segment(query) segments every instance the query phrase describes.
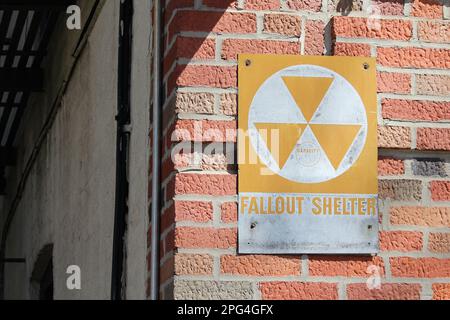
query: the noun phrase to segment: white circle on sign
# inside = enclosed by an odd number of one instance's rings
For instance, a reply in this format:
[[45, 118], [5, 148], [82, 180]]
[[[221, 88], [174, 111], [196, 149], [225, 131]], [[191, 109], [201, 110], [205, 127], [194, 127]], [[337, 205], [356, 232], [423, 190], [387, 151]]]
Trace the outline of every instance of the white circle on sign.
[[250, 107], [248, 124], [250, 140], [260, 159], [272, 172], [294, 182], [303, 183], [320, 183], [334, 179], [349, 170], [358, 159], [366, 142], [368, 128], [366, 111], [361, 98], [355, 88], [343, 77], [337, 73], [326, 68], [312, 65], [299, 65], [289, 67], [276, 73], [266, 80], [256, 93]]

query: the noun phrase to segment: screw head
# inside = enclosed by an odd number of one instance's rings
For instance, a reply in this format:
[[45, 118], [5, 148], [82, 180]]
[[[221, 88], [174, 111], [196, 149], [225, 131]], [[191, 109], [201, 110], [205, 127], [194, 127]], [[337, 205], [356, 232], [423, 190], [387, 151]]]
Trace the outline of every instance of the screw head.
[[368, 63], [364, 63], [363, 66], [364, 69], [367, 70], [371, 67], [370, 66]]
[[247, 67], [251, 65], [252, 63], [250, 59], [247, 59], [245, 62], [245, 64]]

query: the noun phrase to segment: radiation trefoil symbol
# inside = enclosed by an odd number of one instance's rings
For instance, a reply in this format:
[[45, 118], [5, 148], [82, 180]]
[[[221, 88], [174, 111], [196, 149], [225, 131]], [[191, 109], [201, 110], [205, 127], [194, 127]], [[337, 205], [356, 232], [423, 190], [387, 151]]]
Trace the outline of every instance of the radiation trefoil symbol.
[[322, 67], [310, 65], [299, 65], [290, 67], [278, 72], [266, 80], [256, 93], [249, 110], [249, 130], [250, 140], [260, 159], [272, 172], [294, 182], [305, 183], [319, 183], [331, 180], [341, 175], [351, 168], [358, 159], [365, 145], [368, 128], [366, 111], [360, 96], [351, 84], [344, 78], [335, 72]]

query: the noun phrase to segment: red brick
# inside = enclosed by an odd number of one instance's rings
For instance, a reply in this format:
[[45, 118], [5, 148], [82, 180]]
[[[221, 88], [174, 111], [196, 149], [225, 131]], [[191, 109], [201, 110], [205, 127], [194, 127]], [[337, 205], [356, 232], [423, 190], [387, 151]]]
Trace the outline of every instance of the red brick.
[[172, 16], [172, 15], [175, 10], [187, 8], [193, 8], [194, 6], [194, 0], [171, 0], [168, 4], [165, 9], [165, 21], [169, 21]]
[[433, 295], [433, 299], [436, 300], [450, 300], [450, 283], [435, 283], [432, 285]]
[[419, 251], [423, 248], [423, 235], [421, 232], [405, 231], [384, 231], [380, 232], [380, 236], [379, 240], [380, 244], [380, 249], [383, 251], [398, 251], [402, 252]]
[[380, 25], [376, 28], [375, 26], [371, 28], [371, 21], [366, 18], [353, 17], [339, 16], [333, 17], [333, 28], [335, 37], [354, 38], [388, 39], [395, 40], [409, 40], [412, 36], [412, 25], [410, 21], [391, 19], [393, 20], [375, 20]]
[[370, 45], [366, 44], [347, 43], [341, 42], [337, 42], [334, 46], [334, 55], [339, 56], [359, 56], [370, 57], [371, 55], [371, 50]]
[[248, 10], [276, 10], [280, 9], [281, 3], [280, 5], [280, 0], [246, 0], [245, 2], [245, 6], [244, 8]]
[[413, 16], [439, 19], [443, 17], [443, 9], [442, 5], [439, 0], [414, 0], [411, 10], [411, 15]]
[[418, 48], [403, 48], [398, 47], [394, 48], [386, 47], [380, 47], [377, 49], [378, 59], [378, 63], [384, 66], [416, 68], [429, 68], [446, 69], [450, 68], [450, 50], [446, 49]]
[[233, 9], [237, 8], [238, 4], [238, 1], [236, 0], [225, 0], [227, 1], [221, 0], [202, 0], [203, 5], [207, 6], [211, 8], [219, 8], [224, 9], [233, 8]]
[[292, 15], [284, 14], [266, 14], [264, 17], [264, 32], [269, 33], [280, 34], [288, 36], [293, 36], [300, 37], [301, 31], [301, 21], [300, 17]]
[[433, 201], [450, 201], [450, 181], [433, 181], [431, 182], [430, 183], [430, 187], [431, 197]]
[[173, 277], [175, 273], [174, 266], [174, 258], [173, 256], [169, 258], [168, 258], [160, 268], [160, 283], [162, 284], [164, 283]]
[[324, 34], [325, 26], [324, 22], [317, 20], [307, 20], [305, 27], [305, 54], [310, 55], [323, 55], [325, 48]]
[[450, 43], [450, 22], [425, 21], [421, 21], [418, 25], [418, 36], [421, 41], [424, 41], [438, 43]]
[[213, 66], [199, 65], [189, 65], [187, 66], [177, 66], [176, 70], [172, 76], [175, 79], [171, 81], [171, 87], [176, 85], [190, 87], [197, 86], [223, 88], [237, 88], [237, 71], [236, 67]]
[[421, 284], [390, 283], [386, 283], [382, 284], [380, 289], [374, 289], [370, 290], [364, 282], [364, 284], [347, 284], [347, 295], [348, 299], [353, 300], [420, 300]]
[[380, 267], [380, 274], [384, 274], [384, 267], [382, 259], [379, 257], [369, 257], [347, 256], [311, 256], [309, 263], [309, 276], [334, 276], [357, 277], [367, 277], [367, 270], [370, 265], [374, 265]]
[[450, 128], [417, 128], [417, 150], [442, 150], [446, 151], [450, 150]]
[[288, 8], [292, 9], [293, 10], [302, 10], [318, 12], [320, 11], [322, 5], [322, 1], [320, 0], [288, 0], [287, 3]]
[[225, 274], [259, 276], [277, 276], [300, 275], [300, 259], [293, 257], [287, 257], [263, 255], [244, 255], [242, 256], [226, 255], [221, 257], [221, 273]]
[[260, 285], [262, 299], [267, 300], [338, 300], [337, 284], [333, 283], [313, 282], [308, 283], [300, 282], [262, 282]]
[[206, 39], [202, 38], [184, 37], [178, 37], [176, 41], [178, 58], [195, 59], [215, 59], [215, 40], [207, 38]]
[[176, 182], [175, 191], [177, 195], [186, 194], [208, 195], [212, 195], [216, 196], [221, 195], [235, 195], [237, 191], [237, 182], [236, 175], [206, 174], [178, 174], [176, 177]]
[[404, 161], [399, 159], [389, 158], [380, 158], [378, 161], [378, 173], [380, 176], [384, 176], [403, 175], [405, 172]]
[[237, 123], [234, 121], [221, 121], [199, 120], [177, 120], [175, 130], [172, 136], [173, 141], [185, 141], [208, 142], [236, 142], [236, 129]]
[[408, 225], [415, 226], [438, 227], [450, 227], [450, 207], [434, 207], [430, 208], [420, 207], [396, 207], [391, 209], [390, 214], [390, 223], [394, 225]]
[[236, 60], [239, 54], [245, 54], [243, 53], [254, 54], [298, 54], [300, 50], [300, 45], [296, 42], [285, 41], [265, 40], [259, 40], [251, 39], [253, 40], [235, 39], [228, 39], [223, 41], [222, 48], [222, 58], [226, 60]]
[[223, 203], [221, 206], [221, 221], [225, 223], [228, 223], [237, 222], [238, 214], [237, 203], [233, 202], [226, 202], [228, 203]]
[[442, 253], [450, 253], [450, 233], [430, 233], [428, 243], [428, 248], [431, 252]]
[[394, 277], [401, 277], [424, 278], [441, 278], [450, 277], [450, 259], [424, 258], [398, 257], [391, 257], [390, 260], [391, 268], [391, 272]]
[[163, 232], [168, 229], [174, 224], [175, 220], [175, 210], [174, 205], [171, 205], [170, 207], [164, 210], [162, 216], [161, 215], [161, 220], [160, 227], [162, 231]]
[[409, 74], [398, 73], [382, 72], [377, 73], [378, 93], [390, 93], [407, 94], [411, 93], [411, 75]]
[[384, 119], [399, 120], [426, 121], [444, 121], [450, 119], [450, 102], [442, 102], [426, 101], [410, 100], [388, 99], [383, 99], [382, 104], [382, 114]]
[[237, 229], [223, 229], [205, 228], [183, 227], [178, 227], [175, 231], [175, 248], [205, 248], [226, 249], [236, 247], [237, 241]]
[[213, 208], [211, 202], [195, 201], [175, 201], [175, 217], [176, 221], [184, 221], [203, 222], [207, 222], [212, 220], [213, 216]]
[[189, 32], [187, 31], [198, 32], [229, 33], [240, 33], [244, 34], [256, 32], [256, 15], [252, 13], [223, 12], [209, 11], [178, 11], [169, 27], [169, 39], [171, 39], [173, 35], [182, 31]]
[[381, 148], [404, 149], [409, 149], [411, 146], [411, 132], [410, 128], [397, 126], [378, 126], [378, 146]]
[[165, 75], [175, 61], [175, 60], [180, 58], [189, 59], [199, 59], [203, 60], [215, 58], [215, 40], [208, 38], [182, 37], [178, 37], [169, 52], [164, 59], [164, 73]]

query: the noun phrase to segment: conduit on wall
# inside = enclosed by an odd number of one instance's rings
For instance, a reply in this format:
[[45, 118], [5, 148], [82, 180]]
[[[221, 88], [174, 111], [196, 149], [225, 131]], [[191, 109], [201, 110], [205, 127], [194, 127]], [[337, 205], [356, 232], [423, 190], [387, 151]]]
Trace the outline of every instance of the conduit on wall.
[[128, 210], [128, 200], [129, 186], [128, 175], [130, 131], [131, 113], [130, 114], [131, 96], [130, 98], [132, 51], [133, 4], [133, 0], [123, 0], [120, 4], [119, 47], [118, 60], [118, 99], [117, 103], [118, 113], [116, 117], [117, 126], [116, 167], [115, 213], [114, 222], [112, 263], [111, 288], [111, 300], [121, 300], [125, 298], [124, 295], [125, 279], [124, 275], [125, 253], [125, 243], [126, 221]]

